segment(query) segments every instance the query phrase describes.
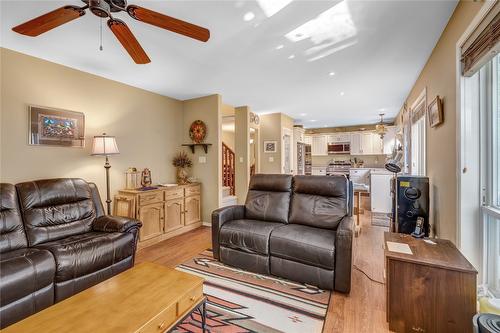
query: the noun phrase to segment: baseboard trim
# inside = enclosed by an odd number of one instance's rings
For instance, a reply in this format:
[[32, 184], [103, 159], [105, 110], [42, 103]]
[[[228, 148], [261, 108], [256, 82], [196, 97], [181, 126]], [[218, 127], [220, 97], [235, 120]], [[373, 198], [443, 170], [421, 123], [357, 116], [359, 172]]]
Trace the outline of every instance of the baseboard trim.
[[213, 225], [209, 222], [202, 222], [202, 226], [210, 227]]

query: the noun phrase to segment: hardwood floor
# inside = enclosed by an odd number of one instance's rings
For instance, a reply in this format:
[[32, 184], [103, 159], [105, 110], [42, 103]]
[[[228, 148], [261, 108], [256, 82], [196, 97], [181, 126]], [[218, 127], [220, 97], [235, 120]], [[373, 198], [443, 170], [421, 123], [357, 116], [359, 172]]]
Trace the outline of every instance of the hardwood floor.
[[[390, 332], [385, 317], [385, 286], [371, 280], [357, 269], [353, 268], [351, 293], [347, 296], [335, 292], [331, 299], [323, 332], [327, 333], [336, 332], [349, 333], [368, 332], [377, 333]], [[211, 247], [211, 230], [207, 227], [202, 227], [185, 234], [172, 238], [139, 251], [136, 258], [136, 263], [147, 261], [152, 261], [166, 266], [173, 267], [186, 261], [206, 249]], [[359, 268], [376, 281], [383, 282], [384, 252], [382, 247], [383, 243], [383, 234], [386, 228], [371, 226], [370, 211], [365, 211], [360, 220], [362, 227], [360, 235], [354, 241], [354, 266]]]

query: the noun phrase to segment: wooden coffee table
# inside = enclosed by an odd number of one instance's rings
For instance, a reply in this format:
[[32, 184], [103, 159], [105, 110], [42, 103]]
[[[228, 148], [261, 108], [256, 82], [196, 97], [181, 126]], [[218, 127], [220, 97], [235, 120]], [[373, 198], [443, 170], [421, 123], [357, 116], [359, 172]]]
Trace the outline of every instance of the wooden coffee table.
[[124, 333], [135, 332], [139, 333], [160, 332], [167, 332], [173, 329], [192, 313], [196, 311], [200, 313], [203, 333], [205, 329], [205, 323], [206, 313], [205, 308], [206, 298], [203, 294], [203, 279], [199, 277], [152, 263], [142, 263], [124, 272], [52, 306], [2, 330], [2, 333], [23, 332], [70, 332], [74, 333], [103, 332]]

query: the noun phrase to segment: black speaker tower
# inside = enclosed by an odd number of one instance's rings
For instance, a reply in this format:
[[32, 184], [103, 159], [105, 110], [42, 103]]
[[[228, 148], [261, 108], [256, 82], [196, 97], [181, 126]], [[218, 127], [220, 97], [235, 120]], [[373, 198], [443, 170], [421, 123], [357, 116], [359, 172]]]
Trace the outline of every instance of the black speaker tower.
[[430, 232], [429, 215], [429, 181], [428, 177], [412, 176], [398, 176], [396, 189], [397, 195], [397, 208], [395, 214], [397, 214], [396, 232], [410, 234], [414, 231], [418, 217], [422, 217], [424, 220], [424, 228], [425, 236], [428, 237]]

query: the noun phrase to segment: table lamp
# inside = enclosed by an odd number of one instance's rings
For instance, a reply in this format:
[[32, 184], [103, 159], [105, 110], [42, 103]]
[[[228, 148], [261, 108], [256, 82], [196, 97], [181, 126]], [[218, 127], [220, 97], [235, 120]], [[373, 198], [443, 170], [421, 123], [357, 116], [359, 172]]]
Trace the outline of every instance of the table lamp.
[[92, 151], [92, 155], [105, 156], [106, 158], [104, 167], [106, 171], [106, 194], [107, 214], [110, 215], [111, 213], [110, 184], [109, 179], [109, 170], [111, 166], [108, 159], [109, 155], [115, 155], [120, 153], [117, 146], [116, 141], [114, 136], [108, 136], [104, 133], [99, 136], [94, 136], [93, 140]]

